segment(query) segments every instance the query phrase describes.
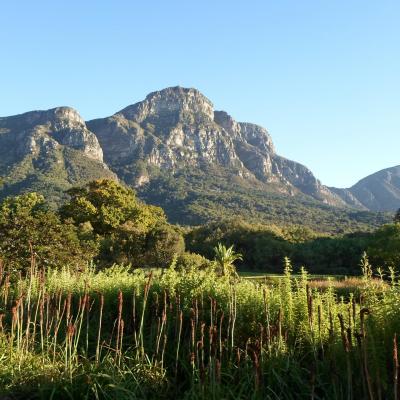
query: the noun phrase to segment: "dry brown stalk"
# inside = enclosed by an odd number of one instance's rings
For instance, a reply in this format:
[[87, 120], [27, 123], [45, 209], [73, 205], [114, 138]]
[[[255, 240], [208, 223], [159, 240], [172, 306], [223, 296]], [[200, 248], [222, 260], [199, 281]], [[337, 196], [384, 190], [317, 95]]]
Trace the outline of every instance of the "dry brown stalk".
[[398, 400], [398, 377], [399, 367], [398, 352], [397, 337], [397, 333], [394, 334], [393, 343], [393, 358], [394, 370], [393, 374], [394, 396], [394, 400]]

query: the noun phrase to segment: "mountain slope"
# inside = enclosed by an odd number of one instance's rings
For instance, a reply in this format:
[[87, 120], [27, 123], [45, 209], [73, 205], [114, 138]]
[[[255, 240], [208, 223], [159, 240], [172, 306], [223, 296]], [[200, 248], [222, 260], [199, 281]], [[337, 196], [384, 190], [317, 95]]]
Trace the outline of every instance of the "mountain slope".
[[238, 218], [253, 223], [284, 225], [303, 225], [320, 232], [337, 233], [369, 230], [391, 220], [391, 215], [346, 208], [330, 206], [305, 195], [290, 196], [269, 190], [264, 184], [250, 181], [237, 176], [224, 169], [211, 167], [206, 170], [192, 169], [181, 170], [173, 174], [163, 171], [153, 177], [148, 183], [137, 188], [139, 196], [148, 203], [163, 207], [171, 222], [187, 225], [197, 225], [212, 221], [217, 221], [228, 218], [233, 219]]
[[[196, 89], [185, 89], [178, 86], [149, 94], [145, 100], [128, 107], [108, 118], [89, 121], [86, 125], [96, 134], [104, 151], [105, 161], [121, 176], [130, 183], [139, 186], [151, 179], [151, 168], [166, 169], [173, 173], [186, 168], [199, 168], [203, 170], [210, 166], [217, 166], [228, 169], [232, 173], [247, 180], [263, 182], [271, 191], [292, 195], [303, 193], [327, 204], [344, 206], [343, 200], [320, 183], [308, 169], [300, 164], [276, 155], [271, 138], [266, 129], [254, 124], [237, 122], [225, 112], [214, 111], [212, 103]], [[136, 165], [139, 159], [141, 168]]]
[[103, 153], [95, 135], [87, 129], [86, 124], [76, 111], [68, 107], [61, 107], [45, 111], [36, 111], [14, 116], [0, 118], [0, 175], [5, 178], [0, 197], [17, 194], [26, 191], [36, 191], [45, 193], [52, 203], [57, 204], [64, 195], [64, 191], [74, 185], [81, 184], [90, 180], [102, 177], [116, 179], [116, 177], [103, 162]]
[[396, 166], [379, 171], [364, 178], [348, 189], [342, 189], [330, 188], [351, 206], [353, 203], [361, 206], [365, 209], [376, 211], [394, 211], [400, 208], [400, 166]]

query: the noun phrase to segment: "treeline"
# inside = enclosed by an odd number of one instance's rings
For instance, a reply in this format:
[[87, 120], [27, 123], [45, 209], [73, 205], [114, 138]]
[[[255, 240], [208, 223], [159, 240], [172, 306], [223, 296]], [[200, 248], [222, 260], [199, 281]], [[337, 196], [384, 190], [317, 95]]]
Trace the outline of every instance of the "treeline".
[[0, 260], [5, 267], [14, 272], [29, 270], [32, 258], [42, 267], [54, 267], [71, 266], [78, 270], [85, 267], [92, 260], [98, 268], [115, 264], [130, 264], [135, 267], [152, 267], [163, 268], [169, 266], [174, 260], [184, 267], [188, 264], [202, 265], [208, 262], [203, 257], [186, 253], [183, 235], [179, 227], [169, 224], [161, 208], [145, 204], [137, 198], [133, 190], [110, 180], [103, 179], [91, 182], [84, 187], [74, 188], [68, 191], [69, 200], [56, 211], [50, 209], [42, 196], [36, 193], [29, 193], [5, 199], [0, 206]]
[[92, 261], [97, 268], [117, 264], [130, 264], [134, 267], [165, 268], [174, 263], [177, 267], [187, 269], [191, 267], [202, 268], [208, 266], [215, 255], [215, 248], [221, 243], [227, 247], [234, 246], [234, 250], [242, 255], [242, 259], [236, 262], [237, 269], [270, 272], [282, 272], [284, 258], [289, 257], [295, 267], [305, 266], [310, 272], [336, 274], [359, 274], [359, 261], [363, 252], [367, 252], [374, 265], [397, 266], [400, 262], [400, 223], [384, 224], [373, 232], [363, 232], [331, 236], [318, 234], [309, 228], [302, 226], [281, 227], [274, 225], [251, 224], [237, 219], [212, 223], [191, 229], [170, 224], [161, 208], [146, 204], [137, 198], [133, 190], [112, 180], [101, 179], [89, 183], [85, 186], [71, 189], [67, 192], [68, 200], [55, 211], [47, 206], [44, 197], [36, 193], [29, 193], [5, 199], [0, 205], [0, 262], [7, 268], [15, 272], [28, 270], [33, 259], [42, 267], [60, 267], [69, 265], [78, 270], [83, 268]]
[[212, 255], [213, 248], [218, 242], [229, 246], [234, 245], [236, 250], [243, 255], [243, 260], [237, 264], [238, 269], [282, 273], [282, 265], [284, 257], [289, 257], [294, 267], [298, 269], [304, 265], [308, 271], [315, 273], [340, 274], [355, 275], [360, 274], [359, 262], [363, 252], [367, 252], [374, 265], [383, 267], [392, 266], [397, 267], [400, 263], [400, 223], [385, 224], [373, 232], [362, 232], [332, 236], [322, 236], [306, 227], [296, 226], [283, 228], [275, 226], [249, 224], [241, 220], [232, 220], [221, 223], [213, 223], [194, 229], [186, 235], [186, 247], [191, 251], [199, 253], [207, 257]]
[[[233, 218], [239, 216], [247, 222], [281, 226], [296, 225], [304, 225], [316, 231], [332, 234], [338, 234], [372, 230], [391, 221], [393, 217], [391, 213], [381, 213], [334, 207], [300, 194], [292, 196], [284, 195], [271, 183], [265, 184], [247, 179], [243, 179], [222, 168], [209, 167], [205, 170], [186, 168], [173, 175], [164, 171], [151, 170], [152, 180], [138, 188], [138, 196], [150, 204], [161, 206], [171, 222], [185, 225], [196, 226]], [[117, 171], [128, 183], [133, 181], [128, 173]]]

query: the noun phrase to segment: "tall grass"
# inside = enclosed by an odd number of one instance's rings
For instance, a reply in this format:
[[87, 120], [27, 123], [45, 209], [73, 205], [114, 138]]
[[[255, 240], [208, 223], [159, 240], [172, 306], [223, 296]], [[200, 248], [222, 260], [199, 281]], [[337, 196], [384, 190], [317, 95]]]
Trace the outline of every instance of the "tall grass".
[[238, 278], [220, 277], [213, 271], [178, 271], [173, 267], [157, 275], [117, 266], [98, 272], [91, 268], [75, 274], [66, 268], [60, 271], [39, 271], [33, 259], [29, 276], [9, 276], [2, 271], [0, 291], [0, 395], [18, 398], [169, 399], [295, 399], [300, 398], [325, 399], [398, 399], [398, 374], [397, 337], [400, 327], [400, 301], [398, 280], [395, 271], [389, 271], [389, 283], [385, 283], [382, 271], [377, 284], [368, 261], [364, 258], [362, 283], [357, 293], [344, 297], [337, 295], [333, 284], [321, 290], [313, 286], [306, 271], [293, 280], [289, 259], [285, 261], [285, 276], [276, 286]]

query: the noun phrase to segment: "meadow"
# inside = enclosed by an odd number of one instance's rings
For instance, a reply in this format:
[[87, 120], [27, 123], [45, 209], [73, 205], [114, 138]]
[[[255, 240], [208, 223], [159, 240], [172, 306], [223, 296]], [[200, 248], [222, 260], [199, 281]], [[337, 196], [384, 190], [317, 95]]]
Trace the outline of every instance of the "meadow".
[[274, 283], [219, 274], [211, 268], [182, 270], [173, 265], [159, 273], [119, 266], [97, 271], [92, 267], [78, 272], [66, 269], [44, 271], [37, 268], [33, 257], [30, 271], [27, 275], [2, 273], [0, 292], [0, 393], [3, 398], [20, 399], [297, 399], [398, 399], [398, 378], [397, 333], [400, 327], [399, 280], [394, 270], [374, 272], [365, 256], [362, 262], [363, 275], [358, 279], [357, 292], [344, 296], [337, 295], [333, 279], [327, 279], [324, 288], [313, 285], [313, 279], [304, 271], [292, 277], [290, 261], [286, 259], [285, 274]]

